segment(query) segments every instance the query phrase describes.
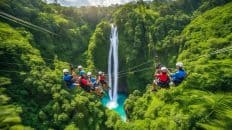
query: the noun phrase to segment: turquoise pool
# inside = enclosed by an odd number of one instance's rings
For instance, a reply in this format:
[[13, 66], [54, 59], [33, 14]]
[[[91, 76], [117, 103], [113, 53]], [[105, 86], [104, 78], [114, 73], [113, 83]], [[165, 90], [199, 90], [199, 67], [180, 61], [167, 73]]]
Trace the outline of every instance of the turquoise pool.
[[[122, 94], [118, 94], [118, 97], [117, 102], [118, 106], [117, 107], [112, 109], [113, 110], [117, 112], [120, 116], [123, 121], [126, 121], [126, 114], [124, 108], [124, 103], [127, 97], [126, 95]], [[107, 103], [110, 102], [110, 99], [108, 95], [104, 97], [103, 97], [101, 101], [103, 105], [107, 107]]]

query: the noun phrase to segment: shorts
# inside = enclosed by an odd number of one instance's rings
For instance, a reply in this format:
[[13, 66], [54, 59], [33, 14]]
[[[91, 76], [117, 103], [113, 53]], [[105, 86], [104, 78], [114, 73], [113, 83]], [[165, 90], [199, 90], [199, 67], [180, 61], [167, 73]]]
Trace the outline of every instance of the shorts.
[[77, 85], [76, 83], [73, 83], [67, 87], [70, 89], [74, 89]]
[[92, 85], [94, 86], [91, 87], [92, 90], [95, 90], [98, 86], [98, 84], [96, 83]]
[[105, 80], [100, 80], [101, 85], [102, 84], [106, 84]]
[[158, 83], [156, 84], [162, 88], [169, 88], [169, 82], [156, 82]]
[[82, 86], [80, 87], [86, 91], [86, 92], [90, 92], [91, 88], [90, 86]]
[[175, 85], [176, 86], [177, 86], [183, 81], [177, 80], [173, 80], [173, 82]]

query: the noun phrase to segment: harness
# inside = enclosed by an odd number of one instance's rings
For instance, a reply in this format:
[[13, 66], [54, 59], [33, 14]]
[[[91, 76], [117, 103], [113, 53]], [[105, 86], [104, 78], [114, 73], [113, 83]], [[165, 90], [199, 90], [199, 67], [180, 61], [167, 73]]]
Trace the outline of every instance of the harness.
[[182, 75], [179, 75], [174, 78], [176, 79], [172, 81], [176, 84], [174, 85], [179, 85], [186, 77], [187, 75], [185, 71], [184, 70], [180, 70], [182, 73]]
[[[169, 87], [169, 85], [170, 79], [168, 75], [161, 75], [164, 77], [161, 78], [160, 76], [158, 79], [158, 86], [163, 87]], [[165, 80], [164, 81], [164, 79], [165, 79]]]
[[170, 78], [169, 80], [169, 78], [165, 81], [160, 81], [159, 79], [158, 85], [161, 87], [169, 87]]
[[91, 87], [87, 85], [85, 85], [82, 83], [82, 79], [80, 79], [80, 87], [85, 90], [85, 91], [90, 92]]

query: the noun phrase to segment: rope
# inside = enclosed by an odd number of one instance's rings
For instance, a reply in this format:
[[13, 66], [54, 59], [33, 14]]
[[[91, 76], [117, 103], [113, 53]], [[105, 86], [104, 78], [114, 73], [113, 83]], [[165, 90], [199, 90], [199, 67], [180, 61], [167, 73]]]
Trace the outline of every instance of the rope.
[[[193, 58], [189, 60], [185, 61], [187, 62], [191, 61], [195, 59], [199, 59], [199, 58], [208, 56], [216, 54], [221, 54], [219, 53], [227, 52], [232, 50], [232, 46], [228, 46], [230, 47], [226, 47], [212, 52], [208, 54], [202, 55], [195, 58]], [[132, 72], [128, 71], [122, 74], [119, 74], [119, 78], [128, 76], [125, 74], [131, 73], [140, 72], [148, 70], [150, 70], [152, 68], [154, 67], [149, 67], [150, 69], [147, 68], [141, 69], [143, 70], [139, 70], [131, 71]]]
[[187, 60], [185, 60], [185, 62], [189, 62], [200, 58], [205, 57], [216, 54], [219, 54], [224, 52], [231, 51], [232, 49], [232, 45], [228, 47], [225, 47], [221, 49], [216, 50], [208, 54], [203, 55]]
[[153, 69], [153, 67], [149, 67], [147, 68], [141, 69], [136, 71], [132, 71], [125, 74], [119, 76], [118, 78], [126, 77], [128, 73], [133, 73], [140, 72]]
[[19, 22], [13, 19], [11, 19], [7, 17], [0, 14], [0, 18], [1, 17], [5, 19], [9, 20], [22, 25], [28, 28], [30, 28], [37, 31], [41, 31], [42, 30], [38, 30], [34, 28], [32, 28], [26, 24], [22, 23]]
[[[150, 60], [148, 61], [143, 63], [128, 69], [128, 70], [132, 70], [139, 67], [149, 63], [155, 60]], [[128, 72], [126, 70], [118, 72], [118, 74]]]
[[[27, 21], [21, 19], [9, 14], [2, 11], [0, 11], [0, 17], [4, 18], [11, 21], [15, 22], [31, 29], [38, 31], [49, 33], [55, 35], [59, 35], [57, 34], [56, 34], [46, 29], [39, 26], [33, 24]], [[142, 71], [147, 70], [147, 68], [137, 70], [133, 71], [130, 70], [132, 70], [144, 65], [145, 65], [153, 61], [154, 60], [150, 60], [148, 61], [143, 63], [135, 66], [131, 68], [129, 68], [127, 72], [126, 70], [118, 72], [119, 77], [120, 76], [125, 75], [129, 73], [141, 72]], [[232, 47], [223, 48], [212, 52], [208, 54], [202, 55], [198, 57], [197, 57], [187, 60], [184, 61], [187, 62], [192, 61], [199, 58], [204, 57], [215, 54], [218, 54], [224, 52], [231, 51], [232, 49]], [[10, 63], [4, 62], [7, 64], [8, 64], [25, 65], [27, 64], [22, 64]], [[42, 58], [45, 59], [49, 60], [53, 60], [55, 59]], [[152, 68], [150, 67], [149, 67], [150, 69]], [[17, 54], [20, 55], [22, 54]], [[3, 63], [2, 61], [1, 63]], [[85, 69], [87, 69], [86, 67]]]
[[15, 73], [21, 73], [23, 72], [17, 71], [12, 71], [4, 70], [0, 70], [0, 72], [4, 72]]
[[[232, 50], [232, 45], [231, 47], [227, 47], [211, 52], [211, 53], [199, 56], [200, 57], [193, 58], [185, 62], [193, 61], [191, 60], [197, 59], [201, 57], [205, 57], [210, 55], [217, 54], [230, 51]], [[133, 73], [140, 72], [148, 70], [150, 70], [154, 67], [148, 67], [148, 68], [133, 70], [135, 71], [129, 71], [119, 74], [119, 78], [126, 77], [128, 73]], [[26, 64], [12, 63], [8, 62], [0, 62], [0, 63], [9, 64], [22, 65], [26, 65], [24, 66], [28, 65]], [[149, 61], [147, 62], [145, 62], [137, 66], [133, 67], [133, 69], [139, 66], [141, 66], [148, 63], [149, 62], [151, 62]], [[38, 65], [37, 65], [33, 65], [35, 66], [42, 67]], [[83, 68], [86, 69], [88, 68]]]
[[[21, 64], [17, 63], [5, 62], [0, 62], [0, 63], [5, 64], [9, 64], [22, 65], [22, 66], [25, 65], [26, 66], [28, 64]], [[35, 66], [37, 66], [36, 64]]]
[[0, 11], [0, 17], [4, 18], [11, 21], [15, 22], [29, 28], [34, 30], [43, 32], [48, 33], [53, 35], [58, 36], [58, 34], [52, 32], [44, 28], [33, 24], [29, 22], [16, 17], [4, 12]]

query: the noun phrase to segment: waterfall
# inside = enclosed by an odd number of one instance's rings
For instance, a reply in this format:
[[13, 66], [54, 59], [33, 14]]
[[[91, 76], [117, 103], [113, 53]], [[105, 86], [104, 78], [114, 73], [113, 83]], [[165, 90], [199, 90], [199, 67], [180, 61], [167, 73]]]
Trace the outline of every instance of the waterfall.
[[113, 25], [111, 25], [111, 29], [110, 44], [108, 60], [108, 71], [109, 87], [111, 87], [111, 89], [109, 89], [109, 96], [111, 101], [109, 102], [107, 106], [110, 108], [115, 108], [117, 107], [117, 103], [118, 93], [117, 94], [118, 88], [118, 36], [117, 27]]
[[115, 25], [111, 25], [110, 45], [109, 49], [108, 62], [108, 84], [110, 88], [108, 93], [109, 97], [107, 95], [106, 97], [102, 99], [103, 104], [110, 109], [112, 109], [118, 113], [123, 121], [126, 122], [126, 114], [124, 108], [124, 102], [126, 98], [126, 96], [121, 94], [118, 95], [118, 71], [119, 67], [118, 60], [118, 35], [117, 28]]

